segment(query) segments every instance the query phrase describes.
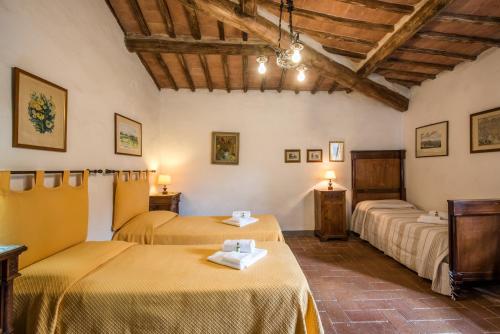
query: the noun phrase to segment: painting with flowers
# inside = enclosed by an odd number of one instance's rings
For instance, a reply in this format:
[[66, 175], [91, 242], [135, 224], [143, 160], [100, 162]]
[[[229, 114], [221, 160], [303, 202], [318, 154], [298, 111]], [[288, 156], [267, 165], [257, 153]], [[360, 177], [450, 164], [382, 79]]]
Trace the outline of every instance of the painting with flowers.
[[13, 146], [23, 148], [49, 150], [66, 152], [67, 125], [67, 90], [48, 81], [18, 68], [14, 68], [14, 95]]

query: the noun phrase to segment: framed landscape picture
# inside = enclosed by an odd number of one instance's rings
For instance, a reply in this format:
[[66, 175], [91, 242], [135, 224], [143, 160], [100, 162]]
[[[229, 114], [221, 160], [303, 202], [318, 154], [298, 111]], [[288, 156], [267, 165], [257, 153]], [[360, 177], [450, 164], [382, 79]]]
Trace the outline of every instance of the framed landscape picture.
[[239, 165], [239, 133], [233, 132], [212, 132], [212, 155], [211, 160], [212, 164], [235, 165]]
[[13, 147], [66, 152], [67, 148], [67, 90], [57, 85], [18, 68], [13, 68]]
[[322, 149], [308, 149], [307, 152], [307, 162], [322, 162], [323, 160]]
[[301, 153], [300, 149], [288, 149], [286, 150], [285, 151], [285, 163], [300, 163], [301, 161]]
[[415, 140], [416, 150], [416, 158], [426, 157], [447, 156], [448, 154], [448, 121], [432, 124], [416, 128]]
[[500, 151], [500, 108], [496, 108], [494, 109], [488, 110], [470, 115], [470, 152], [473, 153]]
[[142, 124], [136, 121], [119, 114], [115, 113], [115, 154], [127, 155], [134, 156], [142, 156]]

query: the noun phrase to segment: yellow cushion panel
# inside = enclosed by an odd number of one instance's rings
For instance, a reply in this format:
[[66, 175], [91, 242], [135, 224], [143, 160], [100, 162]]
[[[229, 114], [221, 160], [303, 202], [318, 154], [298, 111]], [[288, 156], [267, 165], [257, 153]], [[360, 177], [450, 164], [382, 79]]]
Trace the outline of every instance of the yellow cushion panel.
[[115, 179], [114, 211], [113, 222], [113, 232], [121, 228], [124, 224], [134, 217], [142, 213], [149, 211], [149, 189], [148, 174], [141, 173], [138, 179], [134, 180], [130, 176], [129, 180], [125, 181], [123, 173], [121, 171]]

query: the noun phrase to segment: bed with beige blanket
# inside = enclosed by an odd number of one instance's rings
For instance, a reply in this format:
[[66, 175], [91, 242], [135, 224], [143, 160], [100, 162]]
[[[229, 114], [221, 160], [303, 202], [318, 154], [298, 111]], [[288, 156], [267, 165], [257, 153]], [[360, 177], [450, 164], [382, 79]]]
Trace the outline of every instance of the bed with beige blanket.
[[351, 220], [351, 230], [359, 234], [361, 239], [365, 240], [389, 256], [416, 272], [422, 277], [432, 280], [432, 290], [441, 294], [450, 295], [450, 286], [448, 276], [448, 265], [447, 261], [448, 251], [448, 225], [446, 220], [441, 223], [423, 223], [417, 222], [418, 217], [426, 212], [417, 209], [410, 203], [400, 200], [375, 200], [359, 202], [356, 207]]
[[147, 175], [141, 174], [135, 178], [131, 176], [125, 180], [125, 174], [121, 173], [115, 176], [115, 185], [114, 212], [112, 228], [114, 232], [113, 240], [126, 241], [147, 244], [180, 245], [221, 243], [227, 239], [253, 239], [257, 241], [285, 241], [278, 222], [274, 215], [256, 215], [258, 222], [242, 227], [238, 227], [226, 224], [221, 221], [230, 217], [210, 216], [181, 216], [169, 211], [149, 211], [149, 184]]

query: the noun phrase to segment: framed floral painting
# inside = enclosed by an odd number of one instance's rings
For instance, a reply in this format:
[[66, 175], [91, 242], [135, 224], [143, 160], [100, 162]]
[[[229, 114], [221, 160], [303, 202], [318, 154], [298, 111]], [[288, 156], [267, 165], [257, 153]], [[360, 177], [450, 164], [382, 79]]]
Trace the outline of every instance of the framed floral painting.
[[13, 147], [66, 152], [67, 148], [67, 90], [57, 85], [18, 68], [13, 68]]
[[212, 164], [235, 165], [239, 165], [239, 133], [233, 132], [212, 132], [212, 156], [211, 160]]
[[119, 114], [115, 113], [115, 154], [127, 155], [134, 156], [142, 156], [142, 124], [136, 121]]

